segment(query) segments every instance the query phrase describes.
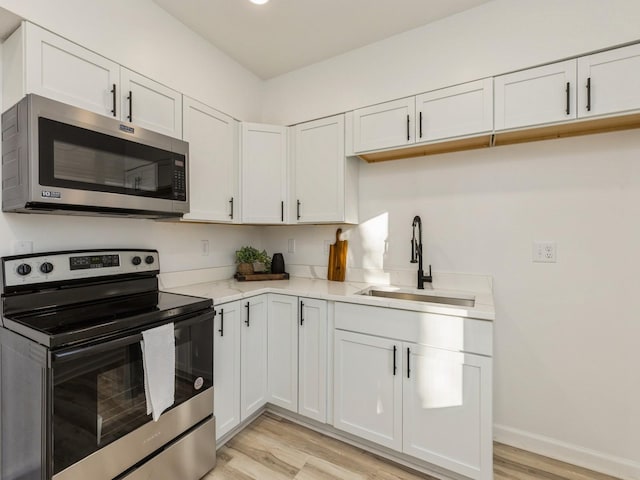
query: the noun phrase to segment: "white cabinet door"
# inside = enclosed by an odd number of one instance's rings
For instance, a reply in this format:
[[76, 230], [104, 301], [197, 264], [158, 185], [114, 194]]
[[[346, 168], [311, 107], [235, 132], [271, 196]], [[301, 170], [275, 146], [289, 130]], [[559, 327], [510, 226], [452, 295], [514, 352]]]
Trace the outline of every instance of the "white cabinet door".
[[240, 342], [241, 310], [241, 303], [238, 301], [220, 305], [216, 309], [216, 315], [214, 319], [214, 414], [216, 418], [216, 438], [218, 439], [230, 431], [240, 423], [240, 356], [241, 346]]
[[353, 131], [354, 135], [353, 144], [355, 153], [408, 145], [415, 143], [415, 96], [358, 109], [353, 112]]
[[403, 452], [471, 478], [488, 480], [492, 478], [491, 358], [405, 343], [403, 347], [403, 357], [409, 355], [402, 375], [404, 379], [403, 396]]
[[294, 150], [294, 182], [296, 206], [296, 219], [298, 223], [340, 222], [345, 220], [345, 172], [346, 166], [344, 132], [344, 114], [331, 117], [294, 126], [295, 143]]
[[422, 94], [416, 97], [416, 107], [417, 123], [416, 142], [430, 141], [453, 137], [471, 135], [491, 131], [493, 127], [493, 78], [488, 78], [481, 80], [467, 83]]
[[189, 142], [189, 156], [188, 163], [190, 212], [184, 216], [185, 220], [201, 221], [232, 222], [239, 221], [238, 202], [239, 169], [238, 148], [238, 122], [230, 117], [188, 97], [184, 97], [184, 140]]
[[305, 298], [300, 298], [299, 339], [299, 378], [298, 413], [323, 423], [327, 422], [327, 304], [325, 300]]
[[266, 295], [262, 295], [242, 301], [241, 350], [241, 420], [242, 422], [265, 405], [267, 400], [267, 305]]
[[634, 110], [640, 108], [640, 90], [638, 86], [640, 82], [640, 43], [630, 46], [578, 58], [578, 117], [586, 117]]
[[334, 369], [334, 427], [398, 451], [402, 451], [402, 359], [400, 353], [401, 343], [383, 338], [343, 331], [335, 330]]
[[284, 223], [285, 219], [287, 188], [287, 128], [278, 126], [250, 123], [242, 123], [242, 146], [241, 150], [242, 180], [242, 218], [244, 223]]
[[268, 378], [269, 402], [294, 412], [298, 412], [298, 298], [293, 296], [269, 294], [268, 315]]
[[177, 138], [183, 138], [182, 125], [182, 94], [137, 73], [122, 67], [120, 73], [121, 97], [121, 118], [138, 126]]
[[501, 130], [576, 119], [576, 59], [562, 62], [496, 77], [494, 81], [495, 89], [495, 130]]
[[101, 114], [120, 118], [119, 103], [119, 65], [76, 44], [57, 36], [26, 21], [20, 34], [24, 34], [25, 50], [26, 93], [34, 93]]

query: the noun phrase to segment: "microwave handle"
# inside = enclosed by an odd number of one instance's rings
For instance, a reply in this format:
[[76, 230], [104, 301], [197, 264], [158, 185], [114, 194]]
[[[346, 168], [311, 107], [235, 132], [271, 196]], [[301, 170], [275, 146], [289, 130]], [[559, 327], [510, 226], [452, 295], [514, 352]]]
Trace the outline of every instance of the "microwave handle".
[[[81, 347], [52, 354], [52, 361], [58, 363], [77, 359], [90, 356], [136, 343], [142, 341], [143, 337], [141, 332], [120, 338], [86, 347]], [[175, 329], [187, 327], [208, 321], [212, 321], [214, 317], [214, 310], [213, 309], [200, 313], [183, 320], [175, 323]], [[151, 329], [161, 325], [154, 325]]]

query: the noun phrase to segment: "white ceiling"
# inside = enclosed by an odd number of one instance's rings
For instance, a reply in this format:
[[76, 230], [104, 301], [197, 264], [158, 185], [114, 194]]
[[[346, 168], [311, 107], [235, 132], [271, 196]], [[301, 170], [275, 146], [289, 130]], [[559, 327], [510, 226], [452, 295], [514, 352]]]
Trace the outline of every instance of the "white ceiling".
[[264, 5], [255, 5], [246, 0], [153, 0], [161, 7], [260, 77], [268, 79], [437, 20], [474, 7], [491, 0], [272, 0]]

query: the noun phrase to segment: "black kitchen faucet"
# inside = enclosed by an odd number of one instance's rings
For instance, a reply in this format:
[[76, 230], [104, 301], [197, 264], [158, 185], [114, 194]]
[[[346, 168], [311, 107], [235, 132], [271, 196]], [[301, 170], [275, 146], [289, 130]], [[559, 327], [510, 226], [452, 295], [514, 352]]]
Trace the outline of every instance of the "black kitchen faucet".
[[[423, 269], [423, 256], [422, 233], [422, 224], [420, 216], [415, 216], [412, 225], [413, 228], [411, 244], [412, 248], [411, 253], [411, 259], [410, 263], [418, 263], [417, 282], [417, 289], [424, 289], [424, 282], [432, 283], [431, 266], [429, 264], [429, 275], [425, 276]], [[416, 225], [418, 228], [418, 238], [416, 241]]]

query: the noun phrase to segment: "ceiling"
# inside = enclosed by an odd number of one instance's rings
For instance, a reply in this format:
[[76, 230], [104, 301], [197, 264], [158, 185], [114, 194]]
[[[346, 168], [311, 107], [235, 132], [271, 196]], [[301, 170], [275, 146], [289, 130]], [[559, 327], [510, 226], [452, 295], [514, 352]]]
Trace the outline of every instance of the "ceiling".
[[264, 5], [255, 5], [246, 0], [153, 0], [162, 8], [240, 63], [263, 79], [268, 79], [437, 20], [488, 2], [489, 0], [272, 0]]

